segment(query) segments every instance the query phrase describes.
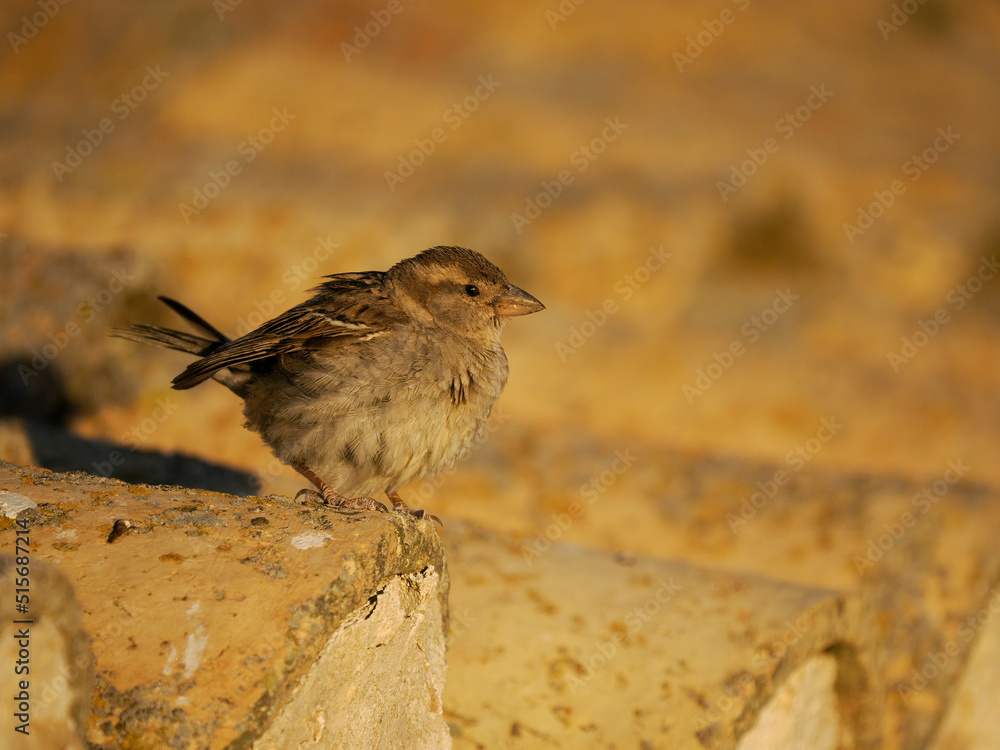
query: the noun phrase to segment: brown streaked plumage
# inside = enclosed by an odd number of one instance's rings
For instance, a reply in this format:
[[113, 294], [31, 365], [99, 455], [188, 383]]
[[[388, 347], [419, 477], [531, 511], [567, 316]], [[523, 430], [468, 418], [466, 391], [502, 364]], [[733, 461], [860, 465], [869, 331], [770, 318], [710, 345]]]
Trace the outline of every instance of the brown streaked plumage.
[[508, 365], [499, 339], [507, 318], [545, 309], [537, 299], [509, 283], [501, 270], [475, 251], [456, 247], [435, 247], [402, 261], [387, 271], [330, 275], [311, 298], [239, 338], [230, 339], [180, 303], [160, 298], [194, 327], [196, 335], [143, 324], [115, 331], [115, 335], [199, 355], [173, 382], [173, 388], [188, 389], [212, 377], [244, 399], [245, 424], [259, 433], [278, 458], [294, 467], [314, 484], [325, 502], [345, 507], [382, 508], [369, 495], [384, 490], [397, 507], [405, 508], [396, 491], [413, 478], [436, 474], [465, 453], [480, 433], [507, 380]]

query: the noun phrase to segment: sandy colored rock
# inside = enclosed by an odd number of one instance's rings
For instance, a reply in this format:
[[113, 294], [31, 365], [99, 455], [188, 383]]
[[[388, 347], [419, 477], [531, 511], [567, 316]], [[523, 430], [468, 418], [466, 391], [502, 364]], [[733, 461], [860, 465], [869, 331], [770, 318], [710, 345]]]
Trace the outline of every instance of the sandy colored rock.
[[22, 420], [18, 419], [0, 419], [0, 460], [23, 466], [30, 465], [39, 465]]
[[0, 328], [5, 333], [0, 340], [0, 414], [12, 414], [55, 424], [110, 404], [125, 404], [137, 394], [127, 374], [124, 350], [107, 342], [108, 330], [151, 308], [153, 264], [125, 247], [95, 248], [41, 242], [23, 237], [5, 236], [0, 245]]
[[[867, 717], [881, 726], [865, 730], [880, 738], [879, 748], [921, 749], [934, 735], [978, 640], [985, 637], [986, 624], [981, 622], [1000, 574], [1000, 554], [994, 537], [1000, 521], [996, 489], [975, 480], [973, 469], [958, 459], [935, 468], [937, 473], [916, 481], [891, 476], [845, 475], [816, 468], [804, 459], [776, 465], [665, 449], [638, 442], [608, 443], [577, 434], [570, 439], [520, 431], [509, 425], [499, 429], [471, 460], [465, 470], [447, 478], [440, 488], [427, 486], [423, 504], [508, 532], [504, 539], [525, 557], [542, 556], [561, 544], [578, 545], [647, 558], [683, 560], [691, 564], [763, 577], [812, 590], [836, 591], [865, 615], [854, 635], [860, 653], [869, 654], [867, 691], [882, 708]], [[465, 502], [470, 495], [502, 491], [507, 499], [506, 513], [498, 514], [488, 505]], [[466, 578], [456, 577], [453, 592], [455, 606], [465, 596]], [[503, 598], [511, 584], [496, 578], [493, 596]], [[450, 659], [456, 675], [460, 656]]]
[[30, 419], [0, 419], [0, 460], [21, 465], [39, 466], [58, 472], [82, 471], [95, 476], [110, 477], [137, 484], [168, 484], [244, 496], [256, 494], [260, 487], [260, 480], [252, 473], [227, 467], [180, 452], [166, 453], [142, 448], [134, 441], [112, 442], [97, 438], [83, 437], [61, 427]]
[[256, 750], [285, 750], [292, 747], [371, 748], [407, 747], [416, 750], [439, 750], [452, 747], [447, 725], [440, 718], [445, 672], [445, 648], [440, 636], [442, 617], [439, 576], [433, 572], [394, 578], [376, 595], [372, 606], [354, 612], [328, 642], [312, 667], [263, 735], [253, 745]]
[[736, 750], [774, 750], [778, 748], [808, 748], [812, 750], [836, 750], [841, 746], [840, 723], [835, 687], [838, 666], [833, 656], [821, 655], [809, 659], [796, 668], [761, 712], [756, 724], [739, 742]]
[[[873, 655], [861, 653], [855, 635], [861, 612], [840, 593], [693, 567], [684, 563], [632, 558], [557, 544], [538, 556], [525, 557], [516, 542], [470, 526], [448, 524], [447, 537], [454, 580], [446, 709], [456, 748], [665, 747], [696, 750], [731, 748], [761, 721], [771, 748], [796, 748], [796, 737], [831, 737], [850, 746], [873, 747], [872, 716], [878, 697], [862, 687]], [[763, 713], [777, 701], [792, 706]]]
[[[948, 708], [936, 737], [928, 750], [991, 750], [1000, 746], [1000, 724], [997, 720], [997, 705], [1000, 694], [1000, 586], [994, 588], [985, 605], [964, 621], [962, 633], [969, 633], [972, 628], [979, 628], [979, 635], [966, 664], [960, 680], [949, 697]], [[949, 649], [945, 643], [945, 655]]]
[[[306, 507], [282, 498], [240, 498], [177, 488], [141, 486], [81, 475], [62, 475], [0, 463], [0, 543], [8, 550], [16, 532], [12, 515], [31, 530], [33, 563], [56, 567], [72, 584], [95, 659], [96, 685], [86, 739], [95, 746], [248, 747], [261, 740], [266, 748], [296, 724], [322, 747], [341, 747], [347, 732], [373, 732], [387, 746], [418, 737], [421, 747], [447, 747], [447, 730], [440, 716], [443, 673], [443, 613], [447, 611], [447, 579], [443, 550], [432, 523], [394, 514], [339, 513], [322, 507]], [[322, 716], [314, 712], [324, 695]]]
[[[22, 554], [24, 548], [33, 550], [30, 534], [21, 533], [21, 544], [4, 545], [13, 554], [0, 556], [0, 664], [3, 668], [0, 679], [4, 697], [11, 700], [7, 710], [0, 712], [0, 736], [5, 737], [5, 746], [28, 750], [84, 750], [93, 686], [93, 660], [88, 637], [83, 628], [81, 607], [74, 597], [70, 581], [54, 567]], [[11, 520], [7, 511], [24, 502], [0, 490], [0, 518]], [[24, 613], [14, 607], [17, 603], [25, 603]]]

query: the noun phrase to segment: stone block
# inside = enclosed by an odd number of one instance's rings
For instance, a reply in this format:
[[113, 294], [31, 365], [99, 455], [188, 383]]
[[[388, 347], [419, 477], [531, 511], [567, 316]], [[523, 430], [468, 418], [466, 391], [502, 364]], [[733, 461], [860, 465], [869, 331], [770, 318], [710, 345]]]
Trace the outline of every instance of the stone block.
[[[448, 582], [444, 550], [432, 522], [395, 514], [344, 512], [280, 498], [239, 497], [171, 487], [135, 485], [81, 474], [61, 474], [0, 463], [0, 551], [14, 554], [18, 529], [26, 529], [30, 538], [30, 616], [40, 616], [31, 658], [53, 663], [31, 678], [31, 728], [46, 718], [41, 701], [45, 681], [83, 631], [94, 658], [90, 719], [80, 728], [80, 710], [65, 700], [60, 727], [78, 730], [91, 747], [255, 748], [316, 747], [450, 747], [448, 729], [441, 715]], [[56, 596], [78, 603], [80, 628], [73, 630], [73, 606], [53, 617], [43, 607]], [[0, 671], [0, 693], [13, 695], [13, 670]], [[0, 619], [10, 622], [13, 597], [3, 596]], [[59, 624], [67, 635], [42, 637], [49, 621]]]

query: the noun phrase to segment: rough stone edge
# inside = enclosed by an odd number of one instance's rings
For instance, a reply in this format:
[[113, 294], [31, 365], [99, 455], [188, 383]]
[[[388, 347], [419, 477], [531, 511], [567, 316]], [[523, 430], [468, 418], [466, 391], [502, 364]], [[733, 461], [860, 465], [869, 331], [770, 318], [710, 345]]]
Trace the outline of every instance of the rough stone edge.
[[[293, 613], [289, 619], [300, 624], [290, 627], [284, 637], [293, 645], [277, 681], [278, 689], [272, 693], [265, 693], [239, 722], [248, 727], [226, 746], [228, 750], [249, 750], [273, 717], [289, 699], [290, 694], [318, 656], [326, 642], [351, 614], [373, 599], [393, 577], [420, 574], [432, 567], [440, 574], [439, 598], [441, 606], [443, 631], [447, 634], [450, 581], [444, 545], [430, 520], [417, 520], [408, 515], [389, 512], [379, 515], [386, 520], [395, 532], [393, 536], [383, 536], [372, 554], [345, 556], [355, 564], [343, 566], [340, 576], [325, 586], [323, 595]], [[215, 498], [215, 505], [224, 507], [233, 502], [245, 503], [275, 504], [273, 497], [247, 496], [243, 497], [173, 485], [132, 484], [121, 480], [80, 472], [58, 473], [41, 467], [21, 466], [0, 460], [0, 468], [23, 480], [27, 477], [44, 475], [44, 487], [66, 481], [91, 483], [112, 490], [120, 490], [138, 501], [151, 492], [181, 492], [193, 501], [204, 502], [207, 495]], [[351, 579], [366, 577], [375, 582], [367, 597], [351, 596]], [[46, 518], [46, 523], [57, 523], [62, 519], [45, 512], [45, 502], [31, 509]], [[13, 527], [17, 520], [0, 515], [0, 530]], [[392, 565], [393, 558], [405, 564]], [[290, 498], [284, 498], [291, 508], [293, 502]], [[395, 549], [408, 554], [396, 556]], [[139, 493], [131, 492], [132, 487], [140, 489]], [[95, 692], [101, 691], [99, 679]]]
[[840, 667], [835, 658], [827, 652], [813, 656], [799, 665], [778, 689], [774, 696], [762, 707], [755, 726], [740, 738], [736, 750], [789, 750], [793, 748], [808, 747], [812, 750], [836, 750], [840, 745], [843, 728], [835, 687], [836, 678]]
[[[313, 693], [310, 689], [315, 681], [324, 679], [324, 673], [336, 666], [336, 655], [349, 631], [372, 618], [397, 617], [391, 606], [405, 604], [405, 590], [409, 589], [423, 595], [429, 587], [436, 591], [440, 590], [441, 578], [432, 567], [421, 574], [394, 577], [373, 597], [373, 601], [351, 614], [324, 645], [321, 654], [310, 666], [308, 673], [295, 686], [289, 700], [272, 718], [272, 722], [254, 745], [254, 750], [269, 750], [276, 747], [286, 747], [289, 740], [288, 733], [280, 724], [284, 721], [295, 721], [295, 716], [316, 715], [318, 707]], [[425, 676], [424, 684], [432, 691], [429, 715], [436, 714], [438, 727], [438, 741], [415, 743], [419, 739], [428, 740], [426, 730], [434, 728], [425, 726], [425, 737], [407, 737], [408, 746], [418, 750], [451, 749], [450, 731], [444, 718], [442, 700], [446, 667], [445, 656], [445, 634], [442, 629], [438, 648], [431, 653], [425, 653], [424, 659], [429, 671]], [[440, 616], [441, 597], [437, 595], [437, 606], [427, 604], [429, 597], [421, 595], [410, 609], [401, 606], [397, 611], [403, 615], [396, 623], [394, 630], [398, 632], [405, 621], [417, 617], [418, 623], [410, 629], [415, 633], [422, 624], [427, 614]], [[344, 747], [342, 733], [334, 729], [329, 736], [314, 739], [318, 747]], [[372, 737], [356, 737], [353, 739], [372, 741]], [[423, 652], [425, 647], [418, 644], [414, 647]]]
[[[325, 587], [323, 596], [313, 601], [310, 607], [302, 607], [289, 618], [302, 624], [291, 627], [285, 637], [297, 645], [286, 657], [285, 670], [278, 683], [279, 689], [273, 694], [265, 694], [243, 719], [250, 727], [227, 746], [227, 750], [249, 750], [277, 714], [293, 699], [296, 687], [304, 678], [327, 642], [355, 611], [373, 602], [378, 593], [396, 576], [421, 575], [430, 567], [441, 572], [440, 597], [443, 630], [447, 633], [449, 577], [447, 572], [445, 550], [438, 536], [418, 532], [418, 521], [394, 513], [389, 519], [397, 534], [396, 540], [404, 551], [409, 542], [413, 551], [426, 551], [430, 558], [423, 558], [427, 564], [415, 564], [416, 555], [406, 555], [409, 564], [395, 569], [388, 565], [392, 551], [385, 536], [372, 556], [349, 556], [359, 567], [345, 566], [341, 575]], [[377, 581], [368, 597], [352, 599], [342, 595], [351, 593], [350, 579], [368, 575]], [[317, 622], [322, 623], [319, 633], [312, 624]], [[425, 527], [432, 521], [419, 522]]]
[[[807, 607], [794, 622], [788, 622], [789, 634], [798, 626], [803, 629], [780, 655], [757, 651], [753, 659], [763, 658], [769, 665], [765, 668], [739, 672], [734, 676], [752, 681], [751, 698], [743, 702], [742, 711], [725, 721], [715, 720], [705, 717], [696, 722], [695, 735], [702, 748], [735, 747], [756, 729], [761, 718], [804, 665], [818, 658], [829, 656], [837, 662], [833, 689], [839, 725], [839, 748], [878, 748], [881, 736], [879, 723], [880, 705], [877, 681], [873, 679], [874, 655], [858, 637], [858, 632], [864, 628], [858, 603], [845, 592], [829, 592], [832, 596]], [[728, 682], [720, 692], [727, 696]], [[740, 574], [731, 574], [735, 578], [745, 577]], [[714, 703], [721, 697], [714, 694]]]
[[[90, 714], [92, 692], [94, 685], [94, 658], [89, 646], [89, 639], [82, 626], [82, 611], [70, 581], [55, 565], [33, 561], [30, 565], [32, 593], [29, 627], [33, 655], [30, 661], [30, 671], [22, 675], [30, 682], [31, 706], [31, 727], [25, 747], [42, 747], [53, 741], [64, 743], [67, 748], [86, 747], [86, 729]], [[6, 645], [15, 650], [14, 632], [19, 626], [16, 622], [18, 615], [13, 612], [16, 559], [14, 555], [0, 554], [0, 591], [4, 596], [0, 611], [4, 616], [4, 622], [0, 623], [0, 633], [10, 632]], [[13, 686], [22, 676], [15, 673], [12, 658], [10, 663], [3, 663], [4, 672], [0, 684]], [[35, 656], [41, 642], [41, 648], [56, 646], [54, 653]], [[38, 667], [44, 665], [52, 666], [53, 660], [59, 665], [58, 673]], [[61, 702], [66, 713], [51, 710], [53, 705]], [[60, 694], [68, 694], [63, 701], [58, 700]]]

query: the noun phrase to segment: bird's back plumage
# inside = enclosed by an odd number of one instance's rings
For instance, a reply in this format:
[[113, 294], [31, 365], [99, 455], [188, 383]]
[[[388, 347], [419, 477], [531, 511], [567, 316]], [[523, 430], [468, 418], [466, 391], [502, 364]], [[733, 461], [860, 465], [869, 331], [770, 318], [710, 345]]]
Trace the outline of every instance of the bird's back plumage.
[[280, 459], [298, 468], [307, 467], [341, 493], [361, 495], [394, 490], [415, 477], [435, 474], [464, 454], [482, 430], [507, 380], [507, 360], [498, 340], [506, 317], [526, 312], [503, 312], [498, 301], [509, 300], [541, 310], [539, 302], [510, 284], [502, 272], [482, 256], [464, 248], [437, 247], [400, 262], [387, 271], [329, 275], [310, 298], [241, 337], [232, 340], [178, 302], [163, 300], [195, 328], [196, 335], [143, 324], [119, 331], [118, 335], [200, 355], [173, 381], [174, 388], [186, 389], [214, 377], [243, 398], [247, 426], [259, 432]]

